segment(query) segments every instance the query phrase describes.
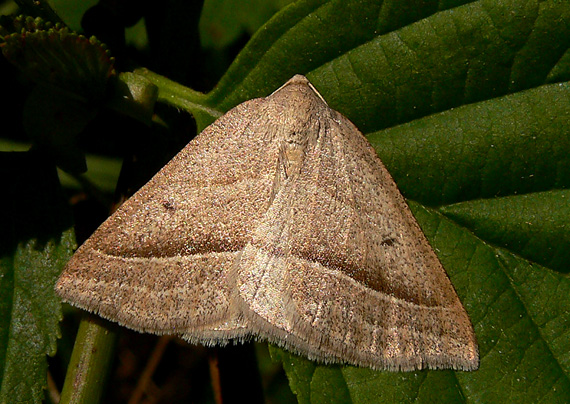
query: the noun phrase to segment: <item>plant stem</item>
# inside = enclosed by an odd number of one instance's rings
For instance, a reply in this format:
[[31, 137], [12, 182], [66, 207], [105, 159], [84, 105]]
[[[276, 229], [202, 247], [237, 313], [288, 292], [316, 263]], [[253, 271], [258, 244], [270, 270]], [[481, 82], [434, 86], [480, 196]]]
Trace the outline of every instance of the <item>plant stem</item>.
[[204, 113], [218, 119], [224, 113], [212, 107], [207, 106], [207, 95], [191, 89], [145, 68], [135, 69], [134, 73], [144, 77], [159, 88], [158, 101], [189, 111], [195, 114], [198, 112]]
[[109, 370], [112, 363], [117, 335], [116, 326], [91, 314], [86, 314], [81, 321], [78, 333], [68, 368], [61, 396], [60, 404], [79, 403], [84, 404], [95, 404], [101, 402]]

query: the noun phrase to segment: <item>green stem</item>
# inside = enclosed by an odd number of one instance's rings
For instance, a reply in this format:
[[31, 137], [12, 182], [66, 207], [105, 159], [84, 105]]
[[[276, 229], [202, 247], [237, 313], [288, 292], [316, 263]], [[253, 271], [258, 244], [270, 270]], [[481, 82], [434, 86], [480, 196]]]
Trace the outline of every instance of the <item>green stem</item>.
[[222, 116], [223, 112], [207, 106], [207, 96], [204, 94], [186, 87], [178, 83], [144, 68], [135, 69], [134, 73], [144, 77], [159, 88], [158, 101], [195, 113], [199, 111], [207, 114], [215, 118]]
[[116, 326], [93, 315], [87, 314], [81, 321], [78, 333], [68, 368], [61, 396], [60, 404], [80, 403], [85, 404], [100, 404], [104, 391], [107, 377], [109, 374], [114, 355], [114, 350], [117, 337]]

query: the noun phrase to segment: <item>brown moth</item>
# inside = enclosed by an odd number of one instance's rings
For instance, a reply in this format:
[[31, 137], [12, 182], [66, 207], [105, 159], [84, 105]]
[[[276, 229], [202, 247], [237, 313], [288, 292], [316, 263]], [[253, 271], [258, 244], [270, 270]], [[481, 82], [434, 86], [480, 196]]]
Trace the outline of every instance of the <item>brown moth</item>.
[[211, 124], [119, 209], [78, 249], [59, 279], [56, 290], [63, 300], [134, 330], [159, 334], [177, 334], [189, 342], [213, 345], [255, 336], [324, 363], [344, 363], [377, 369], [409, 371], [424, 368], [478, 369], [478, 349], [471, 322], [440, 262], [432, 250], [391, 177], [367, 140], [350, 121], [330, 107], [304, 76], [297, 75], [270, 96], [242, 103]]

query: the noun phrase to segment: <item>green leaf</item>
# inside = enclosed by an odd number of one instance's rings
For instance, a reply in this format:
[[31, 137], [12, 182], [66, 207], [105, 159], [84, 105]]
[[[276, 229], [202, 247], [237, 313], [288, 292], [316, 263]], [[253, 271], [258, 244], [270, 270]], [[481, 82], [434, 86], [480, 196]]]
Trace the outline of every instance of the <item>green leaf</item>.
[[464, 106], [433, 115], [391, 128], [369, 134], [369, 139], [398, 183], [405, 196], [431, 206], [454, 203], [475, 199], [551, 190], [570, 186], [570, 140], [563, 134], [570, 129], [570, 84], [568, 82], [541, 86], [514, 94]]
[[275, 348], [272, 355], [283, 362], [292, 389], [301, 403], [336, 402], [442, 402], [569, 402], [570, 333], [565, 325], [570, 322], [567, 273], [570, 206], [567, 201], [570, 184], [569, 95], [570, 3], [557, 1], [486, 1], [437, 3], [314, 0], [297, 2], [281, 11], [256, 33], [212, 93], [193, 98], [204, 122], [205, 111], [216, 111], [210, 119], [245, 100], [271, 93], [295, 73], [305, 73], [331, 106], [349, 117], [367, 135], [409, 201], [413, 211], [447, 271], [474, 324], [481, 351], [481, 368], [474, 372], [428, 371], [401, 373], [379, 372], [347, 366], [324, 366]]
[[[411, 203], [412, 210], [439, 256], [472, 319], [480, 345], [481, 367], [476, 372], [422, 371], [403, 373], [378, 372], [347, 366], [319, 366], [306, 359], [274, 348], [273, 357], [282, 360], [293, 390], [301, 403], [387, 402], [453, 403], [466, 401], [487, 402], [566, 402], [570, 396], [570, 386], [567, 375], [570, 363], [570, 343], [569, 332], [566, 325], [570, 319], [570, 304], [567, 298], [570, 287], [568, 278], [519, 257], [507, 250], [491, 246], [445, 216], [415, 203]], [[330, 398], [330, 391], [340, 391], [340, 396], [349, 396], [350, 400]], [[328, 378], [320, 377], [321, 368], [327, 368]]]
[[210, 96], [209, 102], [224, 110], [248, 99], [268, 94], [296, 73], [306, 73], [332, 107], [340, 110], [365, 132], [387, 127], [439, 111], [544, 84], [547, 76], [568, 48], [567, 26], [568, 8], [566, 2], [478, 1], [448, 10], [439, 11], [430, 3], [408, 14], [408, 9], [414, 7], [414, 2], [336, 1], [314, 1], [298, 2], [279, 13], [254, 36]]
[[258, 30], [211, 94], [200, 94], [143, 69], [135, 71], [158, 88], [158, 100], [192, 111], [200, 129], [230, 108], [250, 98], [268, 95], [296, 73], [306, 74], [330, 105], [348, 117], [366, 134], [395, 179], [447, 271], [475, 327], [481, 354], [481, 367], [477, 372], [427, 371], [392, 373], [346, 366], [325, 366], [272, 347], [273, 357], [283, 362], [292, 389], [301, 403], [464, 402], [570, 402], [570, 314], [568, 269], [570, 230], [569, 221], [570, 155], [569, 126], [570, 118], [570, 2], [557, 0], [544, 1], [498, 0], [426, 2], [407, 0], [377, 2], [372, 0], [300, 0], [283, 9]]
[[0, 403], [19, 402], [39, 403], [43, 401], [43, 391], [47, 383], [47, 355], [54, 355], [56, 347], [56, 340], [59, 334], [58, 324], [61, 319], [61, 304], [54, 291], [55, 282], [63, 266], [71, 255], [74, 247], [74, 236], [71, 226], [70, 215], [60, 193], [55, 166], [45, 161], [37, 153], [0, 153], [0, 170], [3, 186], [0, 255]]
[[535, 192], [523, 195], [516, 195], [499, 198], [484, 199], [468, 201], [442, 207], [441, 211], [454, 221], [469, 229], [480, 238], [492, 243], [497, 246], [507, 249], [526, 259], [565, 274], [570, 271], [568, 264], [570, 239], [570, 210], [568, 206], [570, 202], [570, 190], [554, 190], [542, 192]]

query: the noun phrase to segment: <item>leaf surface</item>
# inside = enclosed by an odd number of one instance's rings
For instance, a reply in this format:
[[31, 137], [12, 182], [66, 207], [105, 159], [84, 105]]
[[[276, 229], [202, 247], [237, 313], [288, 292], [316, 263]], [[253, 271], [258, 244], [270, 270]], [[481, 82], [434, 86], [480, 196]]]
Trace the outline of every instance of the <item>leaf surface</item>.
[[[557, 1], [402, 2], [372, 2], [299, 1], [282, 11], [257, 32], [204, 103], [222, 112], [247, 99], [267, 95], [296, 73], [305, 73], [329, 104], [351, 119], [369, 139], [395, 179], [449, 275], [474, 324], [481, 351], [481, 368], [476, 372], [424, 371], [401, 373], [378, 372], [352, 367], [320, 365], [276, 348], [271, 349], [274, 358], [282, 361], [292, 388], [301, 403], [463, 402], [562, 403], [570, 400], [569, 360], [570, 334], [565, 324], [569, 323], [567, 263], [570, 258], [570, 207], [567, 190], [570, 186], [569, 95], [570, 3]], [[415, 9], [410, 15], [399, 11]]]
[[47, 384], [47, 355], [54, 355], [59, 331], [58, 324], [62, 317], [60, 300], [55, 296], [54, 285], [60, 271], [71, 255], [74, 247], [74, 236], [71, 226], [70, 215], [60, 193], [55, 166], [42, 159], [35, 153], [0, 153], [0, 172], [3, 179], [2, 216], [2, 227], [0, 247], [0, 403], [18, 402], [39, 403], [43, 401], [43, 390]]

